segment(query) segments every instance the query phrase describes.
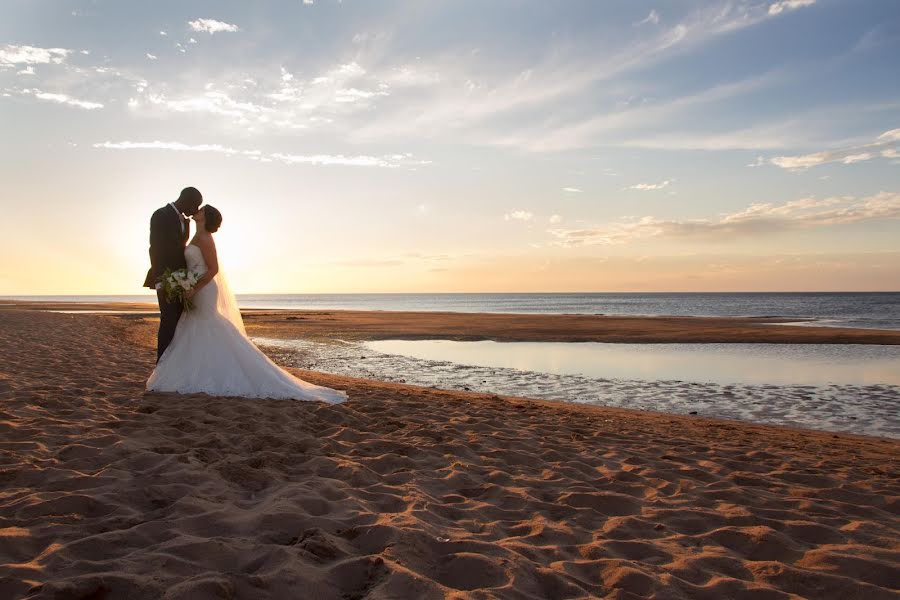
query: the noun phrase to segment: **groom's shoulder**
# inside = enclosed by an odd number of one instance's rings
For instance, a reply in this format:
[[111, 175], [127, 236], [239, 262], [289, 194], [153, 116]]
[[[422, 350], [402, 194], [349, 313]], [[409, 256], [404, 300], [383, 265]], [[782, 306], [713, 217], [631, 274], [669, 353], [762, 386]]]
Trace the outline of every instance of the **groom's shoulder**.
[[159, 208], [153, 213], [152, 217], [157, 218], [155, 217], [160, 217], [165, 215], [167, 210], [171, 210], [169, 206], [165, 204], [165, 206]]

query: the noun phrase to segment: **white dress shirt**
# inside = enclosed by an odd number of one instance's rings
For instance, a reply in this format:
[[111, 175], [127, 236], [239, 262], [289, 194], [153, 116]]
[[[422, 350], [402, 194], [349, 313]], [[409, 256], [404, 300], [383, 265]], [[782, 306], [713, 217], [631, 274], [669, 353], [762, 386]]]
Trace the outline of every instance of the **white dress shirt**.
[[185, 220], [181, 212], [175, 207], [174, 203], [169, 203], [169, 204], [176, 213], [178, 216], [182, 234], [184, 233], [185, 229]]

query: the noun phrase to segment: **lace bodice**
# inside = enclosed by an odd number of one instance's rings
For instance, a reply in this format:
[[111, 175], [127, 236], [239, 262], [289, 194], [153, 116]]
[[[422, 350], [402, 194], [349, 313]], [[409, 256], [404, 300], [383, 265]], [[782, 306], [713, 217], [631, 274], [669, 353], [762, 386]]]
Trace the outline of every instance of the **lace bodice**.
[[192, 271], [202, 276], [208, 269], [203, 256], [202, 252], [198, 246], [190, 244], [185, 249], [185, 256], [187, 268]]

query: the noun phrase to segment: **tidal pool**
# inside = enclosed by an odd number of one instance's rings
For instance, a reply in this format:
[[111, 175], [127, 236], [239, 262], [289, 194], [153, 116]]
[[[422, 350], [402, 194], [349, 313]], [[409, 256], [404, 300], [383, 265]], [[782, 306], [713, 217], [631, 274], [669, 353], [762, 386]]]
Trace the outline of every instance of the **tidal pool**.
[[[534, 344], [539, 350], [520, 352], [527, 344], [482, 342], [410, 342], [402, 343], [293, 340], [253, 338], [278, 364], [342, 375], [444, 389], [459, 390], [701, 416], [900, 438], [900, 385], [896, 385], [899, 347], [814, 347], [804, 346], [752, 347], [705, 345], [646, 345], [598, 344], [616, 360], [601, 361], [603, 354], [590, 354], [581, 362], [569, 359], [568, 349], [590, 353], [590, 344]], [[888, 381], [884, 383], [820, 383], [839, 379], [843, 381]], [[650, 360], [657, 349], [662, 357], [680, 360]], [[479, 348], [491, 348], [486, 355], [470, 351]], [[556, 345], [563, 347], [560, 352], [544, 352]], [[426, 347], [436, 358], [423, 358]], [[580, 369], [596, 374], [586, 376]]]
[[640, 344], [476, 341], [464, 342], [441, 340], [381, 340], [366, 342], [365, 346], [379, 353], [406, 356], [429, 361], [445, 361], [470, 366], [506, 368], [563, 375], [577, 375], [599, 378], [655, 381], [672, 380], [697, 382], [788, 385], [867, 384], [900, 384], [900, 346], [819, 344], [811, 345], [789, 344]]

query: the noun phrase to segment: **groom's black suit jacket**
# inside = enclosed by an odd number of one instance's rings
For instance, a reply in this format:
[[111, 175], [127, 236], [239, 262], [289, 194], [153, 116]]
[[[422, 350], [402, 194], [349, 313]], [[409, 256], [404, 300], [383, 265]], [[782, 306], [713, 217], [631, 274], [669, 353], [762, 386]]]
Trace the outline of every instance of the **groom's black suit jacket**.
[[151, 264], [144, 283], [144, 287], [155, 288], [156, 284], [167, 268], [174, 270], [187, 267], [184, 253], [189, 234], [189, 222], [184, 219], [184, 232], [181, 225], [183, 217], [169, 204], [153, 212], [150, 224], [150, 243], [149, 252]]

